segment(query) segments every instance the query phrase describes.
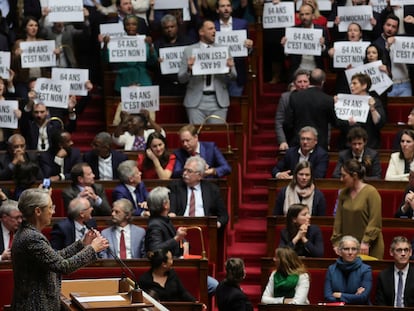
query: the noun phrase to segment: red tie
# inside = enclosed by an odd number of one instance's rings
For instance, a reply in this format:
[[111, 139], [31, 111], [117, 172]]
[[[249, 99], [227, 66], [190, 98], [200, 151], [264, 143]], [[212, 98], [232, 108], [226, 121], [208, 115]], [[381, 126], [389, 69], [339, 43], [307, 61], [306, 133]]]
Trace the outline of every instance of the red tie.
[[120, 258], [122, 259], [126, 259], [126, 247], [125, 240], [124, 231], [122, 228], [120, 238]]
[[195, 217], [195, 200], [194, 187], [191, 187], [191, 191], [189, 207], [189, 216], [191, 217]]
[[13, 240], [13, 235], [14, 235], [12, 231], [9, 231], [9, 238], [8, 249], [11, 249], [12, 244]]

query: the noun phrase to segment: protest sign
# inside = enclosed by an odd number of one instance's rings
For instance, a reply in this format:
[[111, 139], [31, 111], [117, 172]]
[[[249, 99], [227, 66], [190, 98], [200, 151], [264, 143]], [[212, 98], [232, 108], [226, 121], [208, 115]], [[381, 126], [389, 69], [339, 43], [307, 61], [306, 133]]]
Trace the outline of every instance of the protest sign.
[[320, 39], [322, 36], [322, 29], [311, 29], [296, 27], [292, 28], [286, 28], [286, 36], [287, 40], [285, 45], [284, 50], [286, 54], [311, 55], [321, 55], [321, 50]]
[[147, 59], [147, 52], [145, 40], [145, 36], [140, 35], [138, 36], [133, 36], [117, 37], [110, 40], [108, 44], [109, 62], [145, 62]]
[[160, 64], [161, 72], [163, 74], [173, 74], [178, 73], [181, 63], [183, 56], [183, 52], [186, 46], [178, 46], [180, 47], [160, 48], [159, 51], [159, 57], [163, 60]]
[[51, 80], [65, 82], [70, 84], [69, 94], [71, 95], [86, 96], [88, 92], [86, 88], [85, 84], [89, 79], [89, 71], [86, 69], [57, 68], [52, 68]]
[[84, 22], [83, 1], [81, 0], [49, 0], [49, 4], [48, 8], [49, 8], [48, 18], [50, 22]]
[[125, 111], [129, 113], [139, 113], [143, 109], [150, 111], [159, 111], [159, 86], [157, 85], [155, 86], [141, 86], [121, 87], [121, 99], [122, 111]]
[[67, 82], [55, 81], [50, 79], [44, 78], [37, 78], [35, 86], [36, 97], [35, 102], [38, 103], [40, 102], [44, 104], [48, 107], [52, 107], [68, 109], [69, 92], [70, 84]]
[[414, 62], [414, 39], [413, 37], [403, 36], [395, 36], [395, 41], [391, 47], [392, 59], [394, 63], [406, 63], [413, 64]]
[[18, 109], [18, 101], [15, 101], [4, 100], [0, 101], [0, 128], [4, 128], [17, 129], [18, 127], [18, 120], [14, 113], [14, 111]]
[[192, 51], [195, 61], [193, 65], [192, 70], [193, 75], [218, 74], [229, 73], [229, 68], [227, 65], [227, 59], [231, 57], [229, 54], [227, 47], [211, 47], [209, 48], [196, 48]]
[[294, 2], [281, 2], [277, 4], [269, 3], [264, 3], [263, 12], [263, 29], [278, 28], [283, 28], [290, 27], [295, 25], [295, 17]]
[[0, 52], [0, 77], [3, 79], [9, 79], [10, 75], [9, 69], [10, 71], [10, 65], [11, 53], [9, 52]]
[[369, 111], [369, 106], [368, 102], [371, 96], [366, 96], [347, 94], [338, 94], [337, 98], [339, 98], [335, 104], [335, 111], [338, 118], [339, 119], [348, 121], [352, 116], [356, 122], [365, 123], [367, 119]]
[[373, 10], [371, 5], [360, 5], [356, 6], [338, 6], [338, 16], [340, 20], [338, 27], [338, 32], [346, 32], [350, 23], [356, 23], [360, 25], [363, 30], [372, 30], [371, 19], [373, 16]]
[[37, 41], [24, 41], [20, 42], [20, 47], [22, 51], [21, 58], [21, 62], [22, 68], [50, 67], [56, 66], [56, 55], [54, 54], [55, 44], [55, 40], [41, 40]]
[[365, 57], [365, 49], [369, 46], [370, 42], [358, 41], [357, 42], [351, 41], [344, 42], [334, 42], [334, 49], [333, 64], [334, 68], [347, 68], [350, 64], [354, 67], [361, 65], [363, 65], [363, 61]]
[[226, 46], [229, 48], [230, 54], [234, 57], [244, 57], [248, 56], [248, 49], [244, 45], [245, 40], [246, 42], [247, 36], [247, 30], [234, 30], [232, 31], [224, 31], [216, 32], [215, 41], [216, 44]]

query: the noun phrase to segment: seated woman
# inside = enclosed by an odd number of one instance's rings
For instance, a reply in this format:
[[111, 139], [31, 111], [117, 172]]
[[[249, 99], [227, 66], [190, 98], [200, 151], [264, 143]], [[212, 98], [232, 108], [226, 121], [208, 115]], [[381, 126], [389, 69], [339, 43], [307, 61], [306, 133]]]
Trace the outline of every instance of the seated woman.
[[148, 256], [151, 266], [150, 270], [141, 275], [138, 282], [140, 288], [159, 301], [184, 301], [195, 302], [196, 300], [184, 287], [175, 271], [172, 267], [173, 263], [173, 258], [172, 254], [169, 250], [161, 249], [152, 252], [148, 252]]
[[408, 181], [408, 178], [410, 170], [410, 164], [414, 159], [414, 130], [407, 129], [402, 132], [400, 143], [400, 151], [392, 153], [390, 159], [388, 167], [385, 176], [385, 180], [396, 181]]
[[285, 247], [275, 249], [275, 255], [274, 259], [276, 270], [271, 273], [265, 290], [260, 301], [266, 304], [296, 304], [301, 305], [309, 304], [308, 295], [310, 283], [309, 280], [309, 276], [303, 263], [293, 249]]
[[167, 151], [166, 138], [158, 132], [154, 132], [149, 135], [147, 140], [145, 154], [139, 154], [137, 160], [139, 170], [142, 172], [142, 179], [170, 179], [175, 165], [176, 157], [174, 153], [170, 153]]
[[311, 215], [310, 215], [308, 206], [303, 204], [293, 204], [289, 209], [286, 218], [286, 228], [282, 229], [279, 247], [288, 246], [295, 250], [298, 256], [313, 257], [323, 257], [324, 251], [323, 239], [321, 231], [318, 226], [310, 224]]
[[286, 187], [282, 188], [277, 198], [275, 207], [273, 211], [273, 215], [286, 215], [290, 206], [299, 203], [307, 205], [309, 209], [310, 214], [314, 216], [325, 216], [326, 204], [325, 198], [322, 192], [315, 187], [312, 168], [311, 167], [311, 163], [307, 161], [303, 161], [298, 163], [293, 174], [292, 182]]
[[328, 267], [325, 280], [324, 293], [325, 300], [331, 302], [344, 302], [347, 304], [354, 304], [358, 305], [369, 304], [369, 299], [372, 286], [372, 274], [371, 267], [363, 263], [361, 259], [358, 255], [360, 248], [360, 244], [358, 240], [351, 236], [348, 235], [343, 237], [339, 243], [337, 253], [340, 255], [336, 262]]
[[414, 130], [414, 107], [413, 107], [407, 117], [407, 121], [404, 126], [405, 128], [399, 131], [396, 135], [393, 141], [392, 148], [393, 151], [401, 150], [400, 149], [401, 136], [402, 136], [405, 129], [409, 129]]
[[253, 311], [253, 307], [251, 303], [240, 287], [240, 283], [242, 282], [245, 277], [246, 273], [244, 263], [242, 259], [238, 258], [229, 258], [226, 262], [225, 266], [226, 270], [226, 278], [217, 286], [216, 293], [216, 299], [219, 311], [237, 310], [240, 311]]

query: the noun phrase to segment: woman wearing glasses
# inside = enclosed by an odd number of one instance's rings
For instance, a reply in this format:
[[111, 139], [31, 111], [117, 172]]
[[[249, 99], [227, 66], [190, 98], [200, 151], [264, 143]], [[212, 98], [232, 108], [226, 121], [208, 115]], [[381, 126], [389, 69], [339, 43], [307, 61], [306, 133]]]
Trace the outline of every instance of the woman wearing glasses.
[[360, 244], [358, 240], [352, 236], [346, 235], [339, 241], [338, 250], [339, 257], [334, 264], [330, 265], [326, 274], [324, 290], [324, 296], [326, 301], [331, 302], [344, 302], [347, 304], [354, 304], [359, 305], [370, 304], [369, 299], [372, 286], [372, 275], [371, 266], [364, 264], [358, 254], [360, 250]]
[[368, 255], [381, 259], [383, 258], [384, 248], [384, 244], [382, 230], [381, 198], [377, 190], [372, 186], [364, 182], [365, 168], [362, 163], [355, 159], [350, 159], [344, 163], [341, 169], [341, 180], [345, 187], [341, 190], [337, 200], [338, 204], [334, 224], [333, 233], [331, 237], [331, 241], [337, 254], [338, 243], [344, 235], [352, 235], [361, 243], [360, 250], [361, 254]]

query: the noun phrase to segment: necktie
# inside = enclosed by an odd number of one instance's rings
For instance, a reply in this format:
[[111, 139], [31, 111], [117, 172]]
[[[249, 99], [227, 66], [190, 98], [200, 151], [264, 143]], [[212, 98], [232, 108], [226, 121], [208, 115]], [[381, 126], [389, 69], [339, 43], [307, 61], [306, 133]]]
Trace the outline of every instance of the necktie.
[[13, 233], [12, 231], [9, 231], [9, 238], [8, 249], [10, 249], [12, 245], [13, 239], [14, 234]]
[[190, 217], [194, 217], [195, 215], [195, 198], [194, 189], [195, 188], [191, 187], [191, 191], [189, 207], [189, 215]]
[[83, 227], [79, 230], [82, 236], [83, 237], [85, 233], [86, 229], [86, 227]]
[[120, 258], [122, 259], [126, 259], [126, 247], [125, 240], [124, 231], [122, 228], [120, 238]]
[[403, 305], [402, 306], [403, 300], [402, 302], [403, 286], [403, 273], [402, 271], [398, 271], [398, 283], [397, 292], [396, 303], [396, 307], [402, 307]]
[[[206, 86], [210, 86], [211, 84], [211, 74], [207, 75], [206, 76]], [[207, 47], [208, 48], [210, 48], [209, 44]]]

